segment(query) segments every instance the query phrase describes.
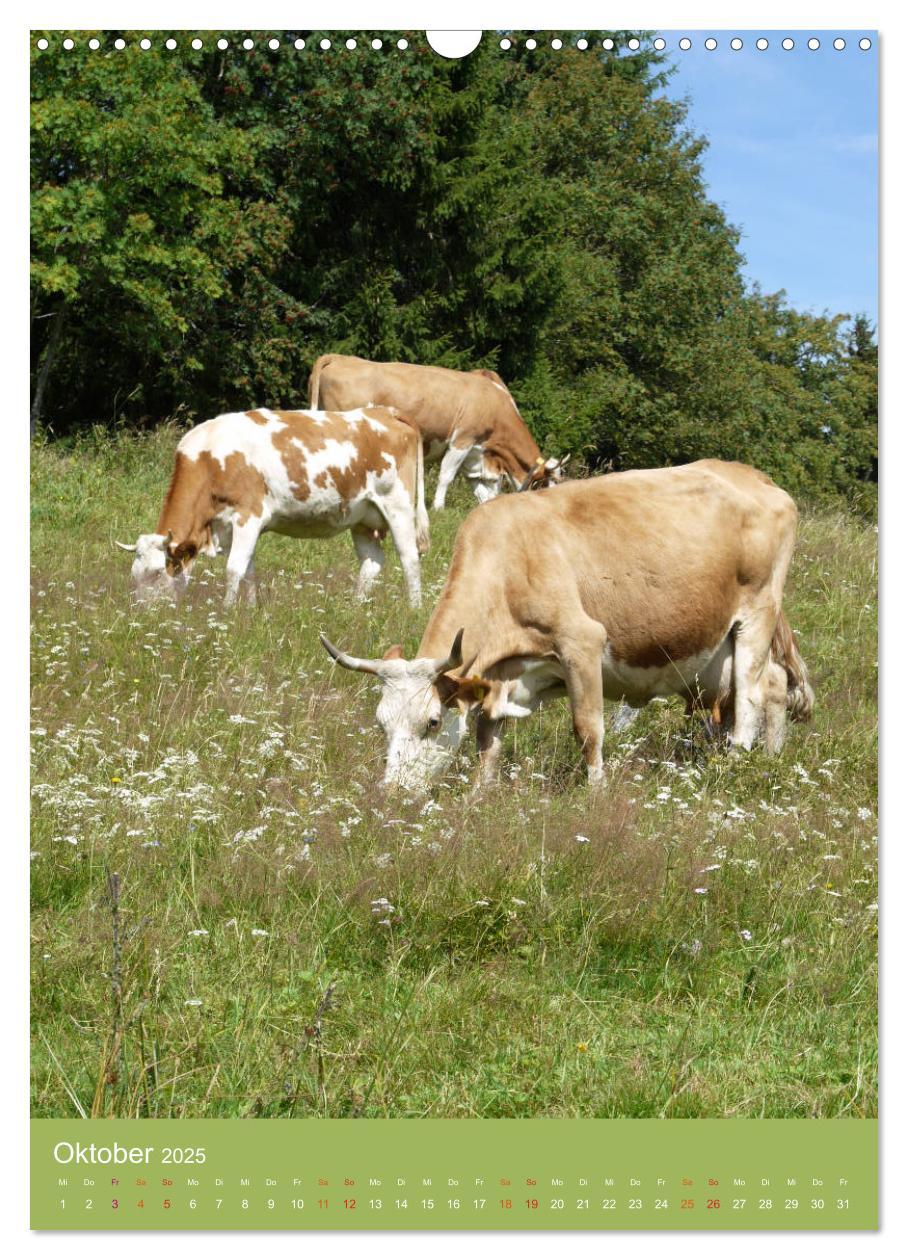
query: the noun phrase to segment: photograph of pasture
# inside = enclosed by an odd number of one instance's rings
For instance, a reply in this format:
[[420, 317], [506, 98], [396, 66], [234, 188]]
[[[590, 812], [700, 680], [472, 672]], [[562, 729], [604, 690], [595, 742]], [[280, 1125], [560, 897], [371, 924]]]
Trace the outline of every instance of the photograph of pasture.
[[443, 60], [418, 32], [122, 32], [32, 32], [32, 1114], [37, 1117], [868, 1117], [877, 1115], [877, 601], [876, 64], [853, 37], [843, 46], [715, 50], [650, 31], [488, 33], [468, 58]]

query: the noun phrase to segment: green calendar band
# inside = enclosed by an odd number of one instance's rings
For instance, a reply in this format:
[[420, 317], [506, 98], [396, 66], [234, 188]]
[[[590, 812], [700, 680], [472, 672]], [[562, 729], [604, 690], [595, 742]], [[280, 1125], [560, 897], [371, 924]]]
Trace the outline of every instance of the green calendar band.
[[877, 1227], [877, 1122], [873, 1120], [134, 1120], [40, 1120], [31, 1121], [32, 1227], [36, 1229], [90, 1229], [476, 1230], [739, 1229], [871, 1230]]

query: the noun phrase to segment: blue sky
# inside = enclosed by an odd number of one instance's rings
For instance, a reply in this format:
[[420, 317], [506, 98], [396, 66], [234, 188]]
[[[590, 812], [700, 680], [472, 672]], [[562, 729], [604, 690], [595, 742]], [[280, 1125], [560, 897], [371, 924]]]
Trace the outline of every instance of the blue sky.
[[[742, 231], [741, 249], [746, 259], [745, 274], [768, 292], [785, 289], [793, 306], [818, 313], [866, 312], [877, 323], [877, 39], [873, 31], [740, 31], [745, 47], [735, 53], [728, 44], [735, 32], [663, 31], [669, 61], [678, 67], [666, 91], [671, 97], [690, 97], [690, 126], [711, 141], [703, 163], [710, 196], [723, 207], [727, 218]], [[867, 34], [874, 40], [871, 51], [860, 51], [857, 40]], [[795, 48], [787, 52], [780, 47], [783, 34], [795, 38]], [[831, 40], [841, 34], [846, 40], [846, 49], [834, 51]], [[692, 49], [681, 52], [678, 41], [684, 34], [692, 39]], [[806, 39], [814, 35], [821, 40], [820, 50], [809, 51]], [[769, 39], [769, 48], [761, 53], [754, 46], [760, 35]], [[712, 53], [703, 44], [710, 33], [720, 41]]]

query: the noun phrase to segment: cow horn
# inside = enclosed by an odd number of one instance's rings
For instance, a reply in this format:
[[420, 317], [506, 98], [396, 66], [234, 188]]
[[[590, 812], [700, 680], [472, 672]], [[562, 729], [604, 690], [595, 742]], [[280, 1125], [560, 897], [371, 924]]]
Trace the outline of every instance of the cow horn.
[[117, 547], [127, 552], [135, 553], [137, 549], [136, 544], [125, 544], [116, 540], [114, 540]]
[[432, 663], [436, 674], [442, 674], [457, 668], [463, 663], [462, 644], [464, 628], [458, 630], [447, 658], [439, 658]]
[[526, 491], [532, 482], [537, 470], [535, 466], [530, 469], [525, 478], [518, 488], [518, 493]]
[[355, 671], [379, 675], [382, 662], [373, 660], [353, 657], [343, 652], [331, 643], [324, 634], [320, 632], [319, 637], [320, 641], [333, 660], [343, 667]]

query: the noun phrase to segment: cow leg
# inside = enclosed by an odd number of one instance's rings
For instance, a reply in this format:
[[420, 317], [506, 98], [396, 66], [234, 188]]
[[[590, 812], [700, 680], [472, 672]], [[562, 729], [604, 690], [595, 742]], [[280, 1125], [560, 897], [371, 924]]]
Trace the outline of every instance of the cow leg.
[[773, 756], [780, 752], [785, 738], [787, 727], [787, 675], [784, 667], [771, 660], [767, 664], [764, 680], [764, 692], [765, 720], [764, 737], [767, 749]]
[[490, 719], [480, 712], [477, 719], [476, 734], [479, 762], [474, 788], [478, 789], [495, 781], [497, 775], [502, 743], [501, 734], [503, 726], [503, 719]]
[[731, 739], [732, 745], [747, 750], [751, 749], [765, 723], [766, 712], [765, 699], [765, 679], [777, 611], [771, 607], [767, 610], [757, 609], [739, 626], [735, 636], [733, 669], [734, 689], [734, 722]]
[[569, 640], [560, 643], [556, 641], [556, 650], [565, 670], [565, 683], [571, 706], [574, 731], [587, 767], [588, 781], [591, 786], [600, 785], [603, 775], [602, 747], [604, 735], [602, 660], [606, 637], [603, 626], [587, 618], [586, 625], [572, 626]]
[[227, 586], [225, 600], [226, 606], [232, 606], [236, 601], [241, 590], [249, 604], [256, 604], [254, 553], [261, 530], [261, 521], [250, 518], [244, 525], [234, 524], [232, 532], [230, 551], [227, 562]]
[[478, 502], [481, 504], [495, 498], [500, 493], [502, 480], [499, 476], [495, 478], [481, 478], [477, 480], [474, 486], [474, 495]]
[[438, 482], [432, 507], [437, 510], [444, 508], [447, 490], [456, 475], [470, 452], [471, 447], [461, 448], [449, 446], [442, 459], [439, 474]]
[[389, 526], [403, 569], [410, 605], [417, 609], [421, 603], [421, 589], [420, 566], [413, 505], [407, 492], [401, 482], [397, 482], [392, 490], [377, 503]]
[[381, 543], [375, 536], [376, 531], [354, 530], [352, 536], [354, 547], [360, 563], [360, 568], [356, 590], [357, 597], [360, 601], [367, 599], [375, 582], [383, 567], [385, 556]]

